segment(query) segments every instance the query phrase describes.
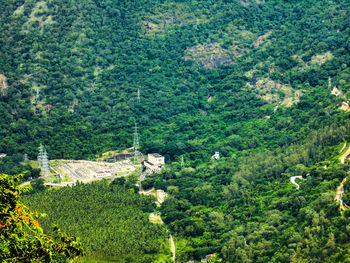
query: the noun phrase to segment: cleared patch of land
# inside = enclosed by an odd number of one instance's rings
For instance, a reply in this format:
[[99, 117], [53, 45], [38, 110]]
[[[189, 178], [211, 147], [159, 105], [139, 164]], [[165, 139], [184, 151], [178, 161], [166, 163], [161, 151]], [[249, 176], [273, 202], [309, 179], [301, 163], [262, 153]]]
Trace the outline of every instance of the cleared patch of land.
[[137, 169], [135, 165], [132, 164], [130, 160], [125, 160], [117, 162], [112, 163], [104, 162], [100, 162], [80, 160], [54, 160], [50, 162], [50, 175], [45, 176], [43, 177], [46, 183], [69, 184], [74, 183], [78, 181], [80, 182], [87, 183], [105, 178], [113, 178], [128, 175]]
[[342, 102], [342, 104], [339, 108], [340, 110], [349, 111], [350, 111], [350, 107], [348, 103], [344, 102]]

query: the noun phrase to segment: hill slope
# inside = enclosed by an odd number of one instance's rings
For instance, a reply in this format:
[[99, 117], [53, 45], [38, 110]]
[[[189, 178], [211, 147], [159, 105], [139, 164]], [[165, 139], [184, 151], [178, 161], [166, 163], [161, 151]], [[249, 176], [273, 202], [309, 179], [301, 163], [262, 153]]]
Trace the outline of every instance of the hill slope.
[[[295, 131], [315, 117], [314, 110], [327, 112], [328, 119], [320, 119], [318, 127], [332, 123], [336, 105], [342, 100], [327, 96], [328, 77], [332, 77], [332, 83], [347, 94], [349, 76], [347, 67], [349, 42], [347, 11], [349, 7], [346, 2], [322, 1], [268, 1], [246, 5], [238, 1], [207, 1], [201, 4], [191, 1], [174, 2], [170, 1], [90, 1], [83, 4], [78, 1], [28, 1], [6, 1], [1, 12], [1, 55], [0, 72], [4, 78], [0, 100], [2, 116], [0, 152], [6, 152], [11, 161], [18, 162], [26, 152], [30, 158], [35, 158], [39, 142], [45, 143], [51, 158], [83, 158], [107, 150], [131, 145], [133, 128], [135, 119], [141, 127], [141, 141], [144, 151], [158, 151], [172, 158], [187, 153], [189, 159], [197, 163], [199, 158], [209, 157], [214, 150], [218, 149], [227, 156], [237, 152], [237, 148], [282, 145], [296, 141]], [[281, 102], [288, 106], [299, 101], [298, 106], [275, 117], [273, 108]], [[225, 141], [231, 135], [238, 135], [239, 145]], [[141, 104], [136, 103], [137, 88], [141, 91]], [[291, 124], [280, 126], [285, 121]], [[7, 164], [4, 170], [14, 165]]]
[[[10, 173], [30, 169], [32, 177], [39, 172], [20, 163], [25, 153], [35, 160], [39, 143], [44, 144], [51, 158], [89, 158], [106, 151], [131, 147], [134, 122], [140, 127], [141, 149], [144, 153], [157, 152], [164, 154], [169, 165], [162, 173], [148, 179], [144, 186], [167, 191], [171, 196], [160, 208], [163, 219], [175, 236], [178, 261], [198, 260], [214, 252], [226, 262], [342, 262], [349, 260], [348, 209], [339, 214], [339, 205], [334, 199], [336, 189], [349, 172], [348, 162], [340, 166], [338, 155], [343, 141], [349, 141], [349, 113], [346, 102], [349, 98], [350, 68], [350, 35], [350, 2], [325, 0], [295, 1], [268, 0], [264, 1], [191, 1], [106, 0], [100, 1], [13, 0], [3, 1], [0, 16], [1, 35], [0, 40], [0, 152], [8, 155], [0, 159], [0, 171]], [[294, 176], [304, 176], [297, 191], [289, 179]], [[215, 162], [209, 157], [218, 150], [223, 158]], [[343, 201], [347, 204], [349, 196], [347, 179]], [[183, 168], [179, 161], [182, 155], [185, 161]], [[140, 89], [140, 103], [136, 101]], [[335, 86], [339, 92], [332, 94]]]

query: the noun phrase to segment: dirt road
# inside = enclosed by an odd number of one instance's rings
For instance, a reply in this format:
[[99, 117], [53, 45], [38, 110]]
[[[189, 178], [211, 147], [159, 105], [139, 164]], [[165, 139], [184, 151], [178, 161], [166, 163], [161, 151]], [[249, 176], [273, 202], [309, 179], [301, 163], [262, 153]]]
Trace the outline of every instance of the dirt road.
[[346, 157], [350, 155], [350, 145], [348, 149], [340, 158], [341, 164], [344, 164]]
[[[140, 194], [149, 195], [155, 196], [157, 199], [157, 205], [160, 205], [164, 200], [167, 196], [167, 194], [162, 190], [155, 190], [153, 187], [152, 189], [147, 191], [143, 190], [142, 190], [139, 192]], [[176, 248], [174, 240], [168, 229], [167, 228], [167, 232], [169, 233], [169, 241], [171, 246], [172, 256], [172, 257], [175, 263], [176, 255]], [[152, 223], [157, 223], [164, 224], [163, 220], [161, 218], [160, 214], [157, 214], [151, 213], [149, 218]]]
[[292, 182], [295, 186], [296, 184], [296, 189], [300, 189], [298, 188], [300, 187], [298, 183], [295, 182], [295, 179], [305, 180], [307, 179], [305, 179], [301, 176], [294, 176], [290, 178], [291, 184]]

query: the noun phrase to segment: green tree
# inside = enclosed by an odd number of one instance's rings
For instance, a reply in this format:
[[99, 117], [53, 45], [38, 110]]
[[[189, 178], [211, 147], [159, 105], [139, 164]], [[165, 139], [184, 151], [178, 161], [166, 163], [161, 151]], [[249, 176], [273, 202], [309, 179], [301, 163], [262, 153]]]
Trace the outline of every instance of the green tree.
[[19, 187], [20, 180], [23, 176], [23, 174], [12, 176], [0, 173], [0, 262], [56, 262], [60, 256], [69, 259], [73, 259], [78, 256], [83, 255], [83, 249], [76, 237], [70, 236], [62, 232], [58, 227], [54, 227], [53, 232], [49, 235], [44, 233], [37, 220], [44, 215], [32, 211], [26, 206], [20, 202], [20, 194], [26, 192], [29, 188]]

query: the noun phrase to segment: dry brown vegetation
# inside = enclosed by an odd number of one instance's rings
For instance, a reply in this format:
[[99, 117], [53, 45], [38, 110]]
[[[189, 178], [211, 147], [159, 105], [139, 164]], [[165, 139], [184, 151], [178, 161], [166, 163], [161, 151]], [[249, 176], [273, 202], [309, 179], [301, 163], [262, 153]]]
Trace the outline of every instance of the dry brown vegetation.
[[[48, 10], [49, 12], [47, 5], [45, 1], [40, 1], [35, 4], [34, 8], [33, 8], [28, 20], [23, 26], [23, 32], [28, 33], [31, 27], [33, 27], [37, 22], [37, 27], [39, 28], [43, 28], [46, 24], [50, 24], [54, 23], [53, 19], [51, 15], [47, 16]], [[15, 15], [19, 15], [23, 14], [23, 8], [19, 7], [14, 13]]]
[[265, 43], [265, 40], [273, 33], [272, 29], [271, 31], [269, 31], [265, 34], [263, 35], [258, 37], [254, 42], [254, 47], [257, 48], [261, 45]]
[[252, 84], [252, 83], [247, 84], [248, 87], [258, 93], [256, 95], [269, 103], [274, 104], [280, 104], [285, 105], [289, 107], [295, 103], [298, 103], [301, 95], [302, 91], [298, 90], [294, 90], [289, 86], [278, 83], [268, 78], [266, 79], [257, 79], [256, 83]]
[[240, 3], [244, 6], [248, 6], [255, 2], [256, 4], [260, 4], [265, 3], [265, 0], [241, 0]]
[[315, 66], [319, 67], [320, 66], [326, 62], [333, 59], [333, 55], [332, 53], [328, 51], [328, 52], [320, 54], [316, 54], [311, 57], [310, 61], [305, 63], [302, 59], [301, 60], [302, 55], [295, 55], [294, 57], [298, 62], [298, 66], [296, 67], [300, 70], [305, 70], [308, 68]]
[[200, 44], [193, 47], [188, 50], [183, 60], [193, 60], [198, 63], [202, 65], [205, 69], [211, 69], [216, 68], [222, 65], [227, 65], [231, 64], [235, 57], [240, 56], [242, 52], [237, 45], [232, 51], [222, 48], [219, 43], [212, 43], [208, 44]]
[[7, 77], [5, 75], [1, 74], [0, 75], [0, 91], [2, 96], [6, 96], [7, 94], [8, 86], [7, 81]]
[[194, 23], [192, 22], [201, 23], [209, 20], [208, 19], [207, 16], [199, 11], [197, 9], [185, 4], [176, 3], [166, 4], [161, 6], [158, 10], [155, 10], [155, 14], [148, 16], [143, 23], [144, 29], [144, 35], [157, 36], [164, 34], [164, 30], [172, 26], [176, 25], [180, 26], [189, 23]]

